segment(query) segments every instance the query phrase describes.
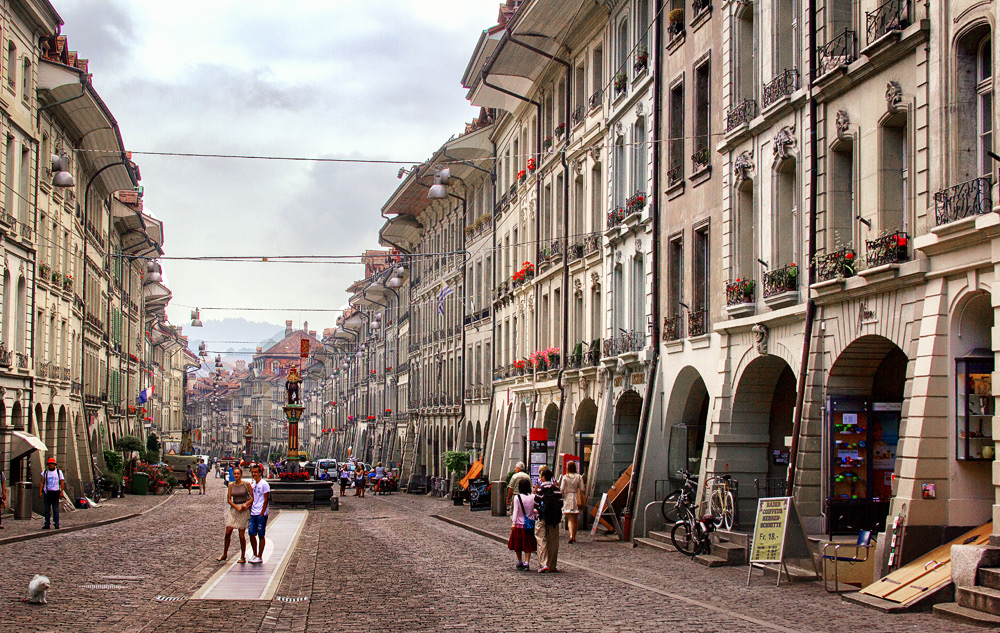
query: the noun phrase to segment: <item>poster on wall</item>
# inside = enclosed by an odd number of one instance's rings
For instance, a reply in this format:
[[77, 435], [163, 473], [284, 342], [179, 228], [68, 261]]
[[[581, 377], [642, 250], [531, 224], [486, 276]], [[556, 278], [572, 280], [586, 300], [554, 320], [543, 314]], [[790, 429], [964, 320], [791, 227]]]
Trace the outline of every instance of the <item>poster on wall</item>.
[[547, 429], [537, 429], [533, 428], [529, 430], [529, 445], [528, 449], [529, 457], [529, 472], [533, 485], [539, 484], [539, 470], [548, 463], [548, 433]]

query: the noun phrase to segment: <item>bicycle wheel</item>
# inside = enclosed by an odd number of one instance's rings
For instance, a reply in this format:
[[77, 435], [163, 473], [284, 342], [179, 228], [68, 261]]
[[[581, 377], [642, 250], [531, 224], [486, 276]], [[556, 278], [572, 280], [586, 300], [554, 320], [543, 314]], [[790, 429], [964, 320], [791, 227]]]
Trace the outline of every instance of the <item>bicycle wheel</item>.
[[728, 531], [732, 530], [735, 525], [735, 500], [732, 491], [727, 490], [723, 496], [723, 508], [721, 525]]
[[681, 553], [690, 556], [695, 555], [695, 540], [689, 523], [685, 522], [677, 522], [671, 530], [671, 540], [676, 549]]
[[677, 508], [677, 502], [679, 499], [681, 494], [681, 490], [675, 490], [663, 500], [661, 507], [661, 511], [665, 521], [669, 524], [676, 523], [680, 517]]
[[722, 525], [724, 513], [724, 494], [722, 490], [716, 489], [710, 494], [708, 507], [709, 513], [715, 520], [716, 525]]

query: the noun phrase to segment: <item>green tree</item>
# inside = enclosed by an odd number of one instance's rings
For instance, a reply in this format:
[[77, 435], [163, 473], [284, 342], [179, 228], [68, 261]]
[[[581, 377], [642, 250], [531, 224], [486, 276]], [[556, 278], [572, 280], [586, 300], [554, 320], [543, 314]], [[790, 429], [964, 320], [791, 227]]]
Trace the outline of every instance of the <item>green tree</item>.
[[124, 471], [124, 458], [118, 453], [109, 449], [105, 449], [103, 452], [105, 464], [110, 472], [108, 474], [114, 473], [119, 474]]
[[146, 447], [147, 451], [160, 451], [160, 443], [157, 436], [154, 432], [150, 432], [147, 437], [146, 443]]
[[467, 471], [470, 460], [469, 453], [458, 451], [447, 451], [442, 455], [445, 466], [449, 472], [464, 474]]
[[145, 448], [142, 442], [136, 436], [124, 436], [115, 441], [115, 450], [123, 453], [130, 452], [141, 452]]

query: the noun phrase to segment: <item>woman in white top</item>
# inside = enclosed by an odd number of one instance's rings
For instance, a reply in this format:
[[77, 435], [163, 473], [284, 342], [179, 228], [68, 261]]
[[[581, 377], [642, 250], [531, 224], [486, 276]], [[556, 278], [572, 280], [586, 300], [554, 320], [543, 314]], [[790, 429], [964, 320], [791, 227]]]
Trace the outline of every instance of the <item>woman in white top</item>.
[[531, 492], [531, 486], [530, 479], [521, 479], [518, 483], [518, 494], [512, 499], [512, 525], [511, 532], [508, 542], [508, 549], [514, 551], [518, 561], [516, 569], [528, 571], [531, 554], [537, 550], [537, 543], [533, 527], [525, 527], [525, 519], [534, 520], [538, 517], [535, 507], [534, 496]]
[[569, 536], [568, 543], [575, 543], [580, 511], [580, 497], [584, 489], [582, 476], [577, 473], [577, 466], [575, 461], [569, 461], [566, 466], [566, 472], [559, 483], [564, 505], [563, 512], [567, 521]]

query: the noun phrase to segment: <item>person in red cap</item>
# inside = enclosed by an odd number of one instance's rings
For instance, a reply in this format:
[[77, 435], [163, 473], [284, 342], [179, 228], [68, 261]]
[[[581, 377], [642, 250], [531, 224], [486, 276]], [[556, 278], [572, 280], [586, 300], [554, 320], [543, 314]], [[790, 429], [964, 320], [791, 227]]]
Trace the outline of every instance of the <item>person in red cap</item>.
[[40, 489], [40, 495], [44, 504], [44, 522], [42, 529], [50, 529], [50, 514], [53, 515], [54, 528], [59, 530], [59, 508], [60, 500], [64, 490], [65, 480], [62, 471], [57, 469], [57, 461], [53, 456], [47, 459], [47, 470], [43, 471]]

